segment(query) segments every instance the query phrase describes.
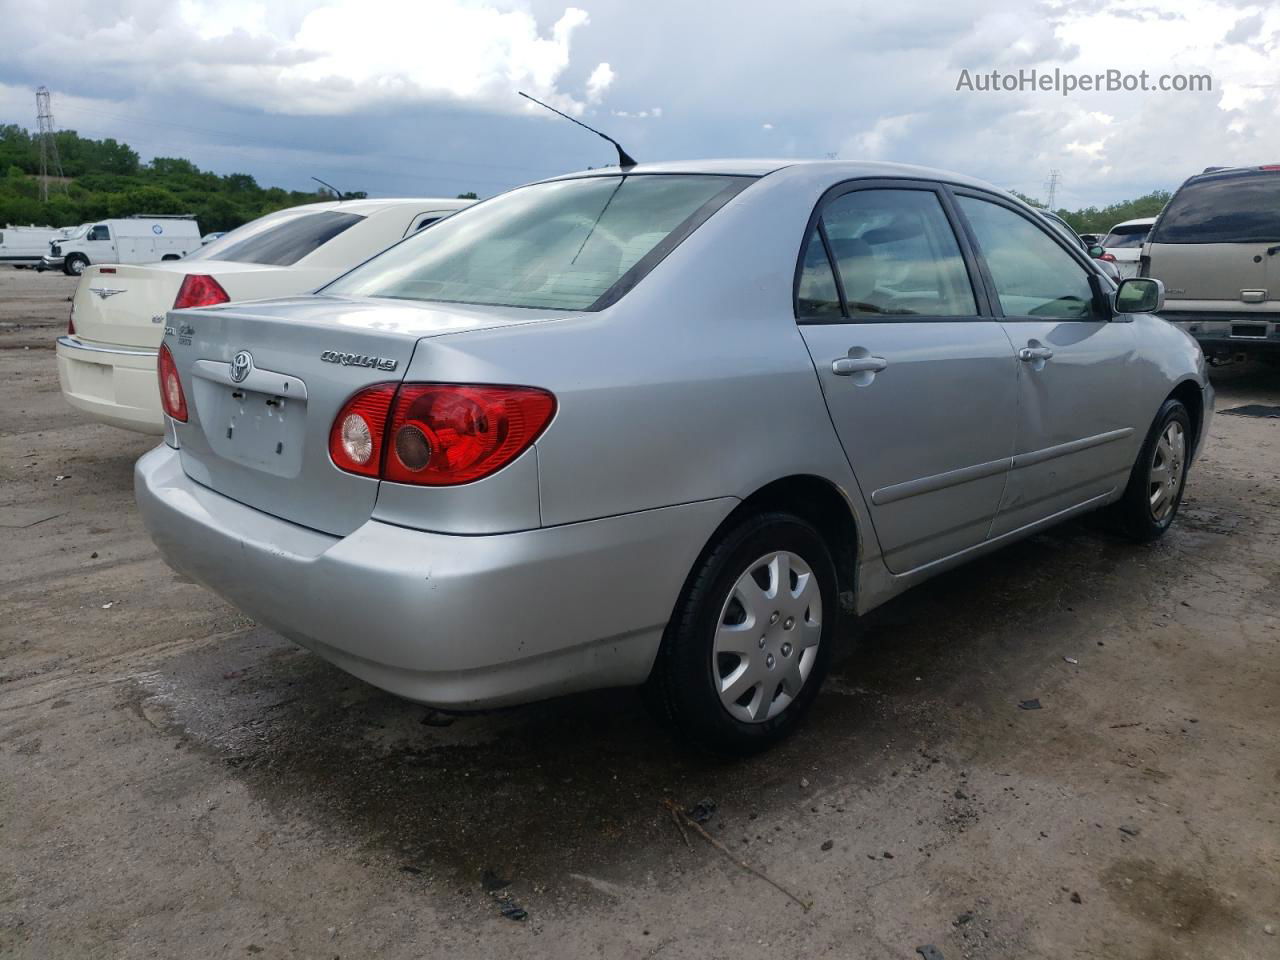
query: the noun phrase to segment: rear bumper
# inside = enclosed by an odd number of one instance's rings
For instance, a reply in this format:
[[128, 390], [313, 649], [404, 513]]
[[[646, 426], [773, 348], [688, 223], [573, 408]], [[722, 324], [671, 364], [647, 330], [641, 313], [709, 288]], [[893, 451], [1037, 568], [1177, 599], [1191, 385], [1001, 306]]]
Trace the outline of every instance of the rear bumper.
[[162, 445], [139, 459], [135, 472], [135, 494], [146, 528], [170, 564], [226, 598], [249, 615], [356, 676], [402, 697], [440, 707], [466, 709], [519, 703], [587, 689], [638, 684], [646, 679], [683, 582], [707, 539], [738, 501], [727, 498], [574, 524], [499, 535], [461, 536], [418, 531], [371, 520], [346, 537], [335, 537], [275, 518], [202, 487], [184, 475], [177, 450]]
[[164, 429], [156, 371], [157, 350], [92, 343], [70, 336], [61, 336], [56, 343], [56, 358], [62, 393], [69, 404], [85, 412], [95, 419], [110, 425], [140, 432], [159, 435]]
[[1202, 316], [1190, 311], [1172, 311], [1162, 315], [1165, 319], [1184, 330], [1197, 340], [1207, 352], [1251, 352], [1280, 350], [1280, 313], [1251, 312], [1238, 314], [1206, 313]]

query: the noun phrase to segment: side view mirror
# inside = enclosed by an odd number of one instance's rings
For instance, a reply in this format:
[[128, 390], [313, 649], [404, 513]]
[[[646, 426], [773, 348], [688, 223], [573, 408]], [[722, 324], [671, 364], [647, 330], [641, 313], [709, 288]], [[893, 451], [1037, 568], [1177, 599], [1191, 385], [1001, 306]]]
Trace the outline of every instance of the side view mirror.
[[1120, 284], [1114, 296], [1114, 306], [1117, 313], [1123, 314], [1158, 313], [1164, 307], [1164, 286], [1161, 280], [1142, 277], [1125, 279]]
[[1097, 244], [1095, 244], [1088, 247], [1088, 255], [1092, 258], [1097, 259], [1102, 257], [1105, 252], [1105, 248]]

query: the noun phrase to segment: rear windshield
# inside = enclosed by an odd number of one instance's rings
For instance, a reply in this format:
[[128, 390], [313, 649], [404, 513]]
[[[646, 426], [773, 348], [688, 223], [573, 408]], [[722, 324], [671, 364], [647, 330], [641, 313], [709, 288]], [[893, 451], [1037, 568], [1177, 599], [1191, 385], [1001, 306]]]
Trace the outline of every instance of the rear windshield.
[[187, 256], [185, 260], [217, 260], [268, 265], [291, 266], [364, 218], [359, 215], [337, 211], [325, 211], [302, 213], [286, 210], [256, 220], [224, 235]]
[[1280, 241], [1280, 174], [1258, 173], [1206, 179], [1189, 182], [1180, 189], [1164, 212], [1151, 239], [1157, 243], [1232, 243]]
[[1141, 247], [1151, 228], [1151, 224], [1140, 224], [1136, 225], [1119, 225], [1113, 228], [1102, 241], [1102, 246], [1109, 248], [1128, 248]]
[[334, 282], [323, 292], [342, 295], [572, 310], [599, 308], [629, 288], [706, 217], [750, 182], [750, 178], [700, 175], [614, 175], [554, 181], [524, 187], [462, 211], [413, 236]]

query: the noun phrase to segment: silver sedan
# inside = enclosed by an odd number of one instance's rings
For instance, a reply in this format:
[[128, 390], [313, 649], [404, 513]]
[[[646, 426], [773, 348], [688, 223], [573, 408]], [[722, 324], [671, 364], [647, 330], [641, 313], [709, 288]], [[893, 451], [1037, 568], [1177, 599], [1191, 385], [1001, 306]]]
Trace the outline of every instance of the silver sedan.
[[508, 704], [592, 688], [641, 685], [657, 713], [689, 741], [726, 753], [759, 749], [792, 730], [816, 697], [837, 642], [856, 631], [857, 616], [930, 576], [1071, 517], [1097, 510], [1133, 540], [1158, 538], [1175, 519], [1189, 465], [1207, 430], [1213, 394], [1195, 341], [1157, 317], [1163, 294], [1156, 280], [1113, 282], [1027, 206], [984, 183], [941, 171], [887, 164], [724, 161], [595, 170], [525, 186], [469, 208], [307, 297], [170, 312], [159, 362], [167, 440], [136, 465], [136, 495], [150, 533], [171, 563], [270, 626], [364, 680], [410, 699], [453, 710]]

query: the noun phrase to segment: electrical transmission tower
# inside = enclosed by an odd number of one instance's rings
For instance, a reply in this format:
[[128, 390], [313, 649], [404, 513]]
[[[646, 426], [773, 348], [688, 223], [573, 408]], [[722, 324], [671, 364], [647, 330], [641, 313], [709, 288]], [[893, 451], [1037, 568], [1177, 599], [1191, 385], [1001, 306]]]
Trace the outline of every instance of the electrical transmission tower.
[[1052, 169], [1046, 182], [1047, 196], [1047, 208], [1051, 211], [1055, 210], [1056, 196], [1058, 187], [1062, 181], [1060, 170]]
[[41, 200], [47, 202], [51, 166], [54, 175], [59, 178], [59, 183], [65, 192], [66, 188], [54, 133], [54, 123], [50, 103], [50, 93], [46, 86], [39, 86], [36, 91], [37, 125], [40, 144], [40, 170]]

